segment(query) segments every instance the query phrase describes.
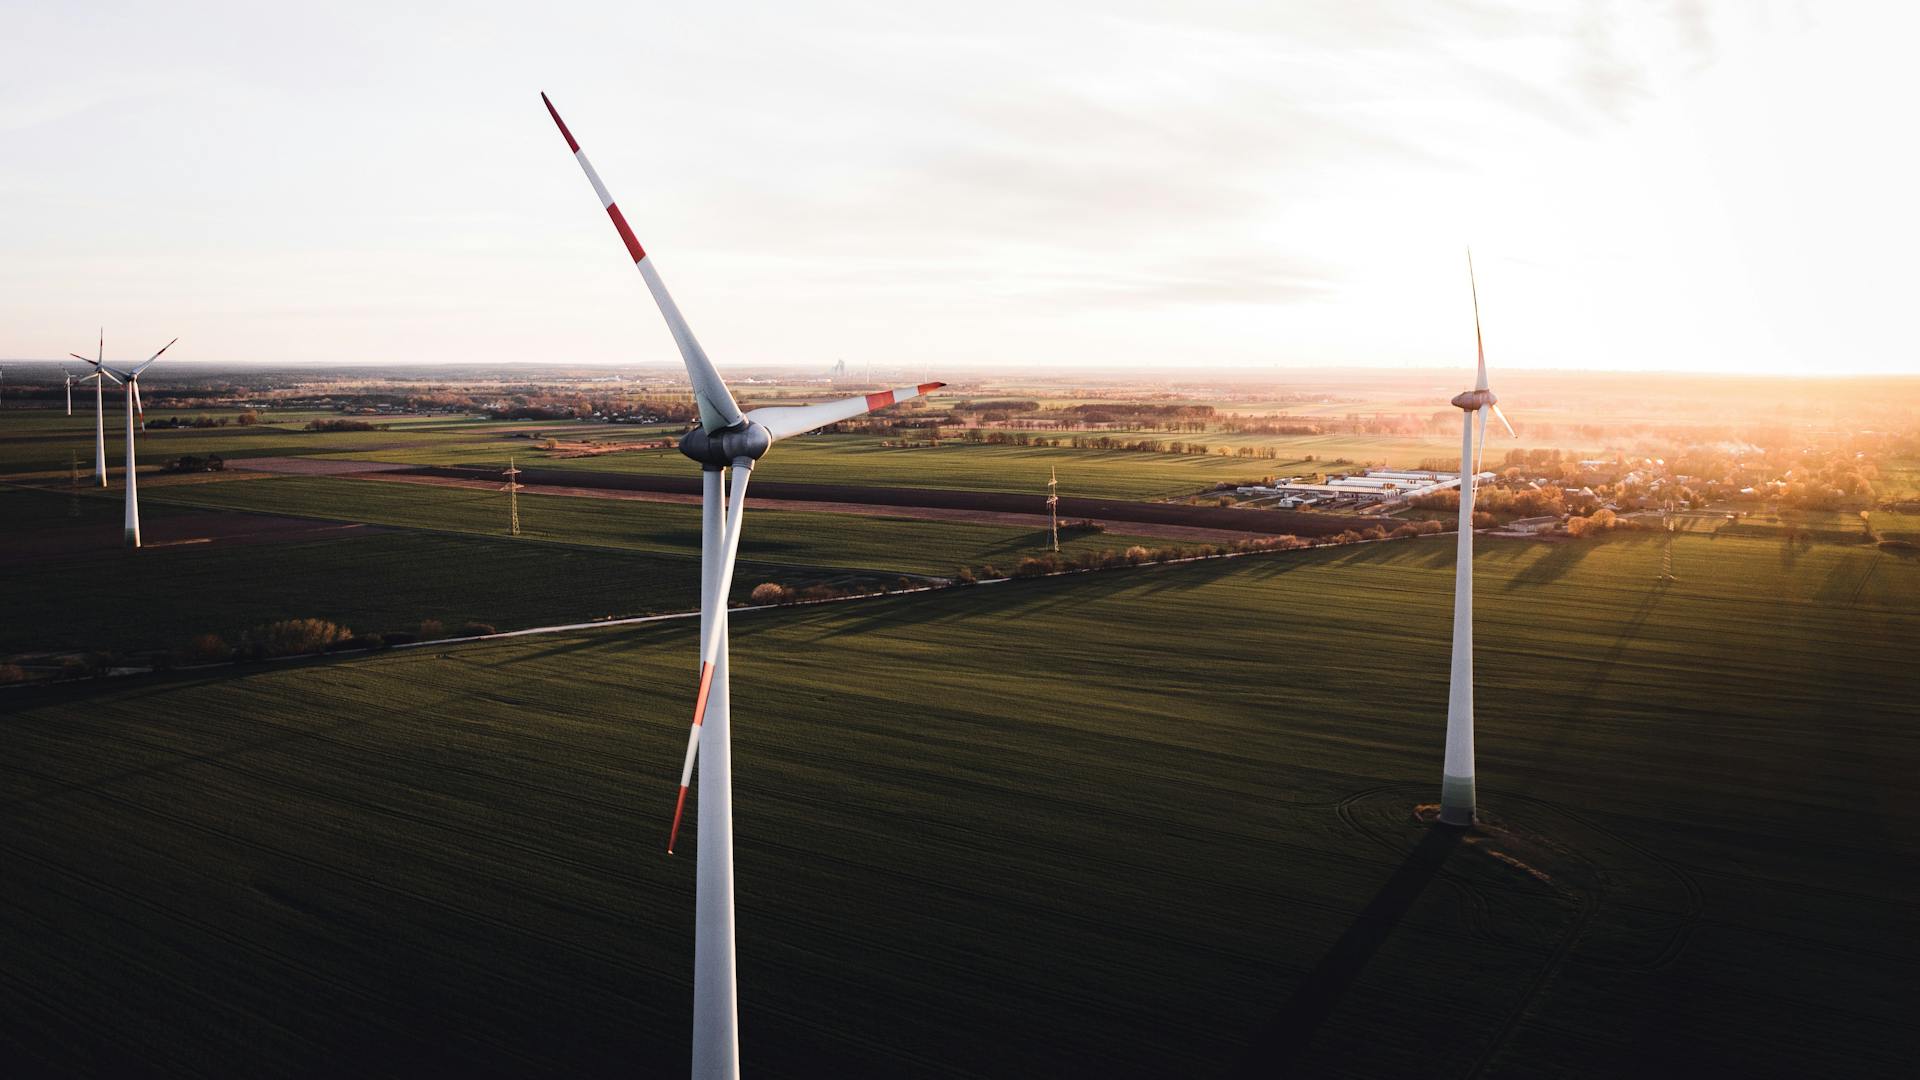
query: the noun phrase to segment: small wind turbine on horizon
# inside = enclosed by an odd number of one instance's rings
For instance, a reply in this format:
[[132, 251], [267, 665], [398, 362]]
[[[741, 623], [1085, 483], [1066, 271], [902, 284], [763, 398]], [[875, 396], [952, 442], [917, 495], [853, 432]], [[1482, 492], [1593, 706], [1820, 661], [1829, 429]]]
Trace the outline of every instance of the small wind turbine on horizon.
[[590, 183], [665, 320], [685, 363], [700, 421], [680, 440], [680, 452], [701, 466], [703, 480], [700, 641], [699, 670], [692, 724], [667, 849], [673, 851], [697, 757], [700, 769], [696, 866], [696, 923], [692, 1073], [697, 1077], [738, 1077], [739, 1059], [736, 983], [727, 601], [742, 533], [744, 504], [752, 469], [775, 442], [925, 394], [946, 384], [933, 382], [813, 405], [764, 407], [743, 413], [673, 302], [649, 258], [574, 137], [543, 92], [542, 101]]
[[[144, 411], [139, 392], [139, 377], [177, 340], [177, 336], [146, 361], [130, 369], [124, 370], [114, 368], [101, 361], [87, 361], [98, 368], [97, 374], [105, 374], [126, 387], [126, 409], [125, 538], [126, 546], [136, 548], [141, 546], [136, 483], [136, 411], [139, 415], [140, 428], [144, 431]], [[102, 434], [99, 465], [104, 487], [104, 455]]]
[[104, 441], [104, 418], [103, 389], [105, 380], [109, 377], [104, 366], [104, 333], [102, 328], [99, 341], [99, 359], [90, 359], [71, 352], [69, 355], [93, 367], [93, 371], [75, 381], [80, 382], [92, 381], [95, 385], [96, 395], [96, 442], [94, 460], [94, 477], [96, 485], [103, 488], [108, 486]]
[[[1478, 358], [1475, 389], [1454, 396], [1451, 403], [1463, 411], [1463, 430], [1450, 685], [1442, 792], [1439, 821], [1447, 826], [1470, 827], [1476, 814], [1473, 693], [1473, 504], [1489, 411], [1498, 418], [1512, 436], [1514, 432], [1489, 385], [1471, 255], [1467, 252]], [[1475, 436], [1476, 417], [1479, 428], [1478, 448]]]

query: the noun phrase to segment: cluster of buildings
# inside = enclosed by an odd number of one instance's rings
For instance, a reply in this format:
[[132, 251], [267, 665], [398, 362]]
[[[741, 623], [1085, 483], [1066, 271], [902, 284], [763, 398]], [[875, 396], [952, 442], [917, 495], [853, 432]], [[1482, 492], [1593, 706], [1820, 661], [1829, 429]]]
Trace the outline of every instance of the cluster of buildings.
[[[1396, 504], [1410, 498], [1458, 487], [1461, 479], [1457, 473], [1416, 470], [1369, 469], [1354, 473], [1328, 476], [1318, 482], [1307, 482], [1299, 478], [1284, 478], [1270, 485], [1245, 486], [1236, 489], [1236, 495], [1276, 509], [1333, 508]], [[1483, 481], [1493, 479], [1494, 473], [1484, 471], [1478, 475]]]

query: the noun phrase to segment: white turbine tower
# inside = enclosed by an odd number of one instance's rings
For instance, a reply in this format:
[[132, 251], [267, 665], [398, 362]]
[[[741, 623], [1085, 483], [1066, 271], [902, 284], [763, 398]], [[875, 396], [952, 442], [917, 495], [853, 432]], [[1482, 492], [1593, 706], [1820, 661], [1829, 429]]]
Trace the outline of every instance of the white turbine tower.
[[70, 352], [71, 357], [93, 366], [93, 372], [81, 378], [80, 382], [92, 381], [95, 385], [96, 395], [96, 443], [94, 459], [94, 477], [96, 485], [103, 488], [108, 486], [104, 441], [104, 420], [103, 387], [108, 376], [103, 362], [104, 352], [104, 338], [102, 329], [99, 345], [99, 359], [90, 359]]
[[1445, 825], [1471, 827], [1475, 817], [1475, 784], [1473, 714], [1473, 583], [1472, 570], [1473, 538], [1472, 515], [1479, 468], [1474, 427], [1478, 419], [1480, 448], [1484, 447], [1487, 412], [1491, 411], [1513, 435], [1513, 430], [1489, 386], [1470, 251], [1468, 257], [1478, 356], [1476, 388], [1453, 397], [1452, 404], [1463, 411], [1463, 429], [1450, 688], [1442, 792], [1439, 819]]
[[72, 388], [76, 380], [74, 375], [63, 366], [62, 370], [64, 382], [66, 401], [66, 415], [70, 417], [72, 413]]
[[125, 515], [124, 521], [126, 546], [136, 548], [141, 546], [136, 484], [135, 413], [139, 413], [141, 427], [144, 431], [144, 411], [139, 392], [139, 376], [179, 339], [175, 338], [146, 361], [124, 372], [100, 363], [99, 368], [126, 386], [126, 432]]
[[700, 764], [699, 821], [696, 874], [696, 936], [692, 1072], [695, 1077], [735, 1077], [739, 1075], [735, 959], [727, 601], [741, 536], [745, 496], [753, 467], [774, 442], [930, 392], [946, 384], [933, 382], [813, 405], [763, 408], [743, 413], [689, 328], [618, 207], [550, 101], [542, 94], [546, 107], [588, 179], [663, 316], [685, 363], [701, 419], [681, 440], [680, 450], [703, 469], [703, 508], [699, 674], [691, 729], [668, 845], [673, 850], [697, 756]]

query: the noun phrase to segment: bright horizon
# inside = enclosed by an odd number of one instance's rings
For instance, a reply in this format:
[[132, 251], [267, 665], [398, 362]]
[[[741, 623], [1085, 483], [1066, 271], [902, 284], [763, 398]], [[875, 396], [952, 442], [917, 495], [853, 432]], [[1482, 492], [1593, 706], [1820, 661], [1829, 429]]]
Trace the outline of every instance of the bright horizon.
[[1917, 19], [1901, 8], [1594, 5], [1571, 15], [1554, 5], [1500, 9], [1179, 7], [1093, 5], [913, 12], [850, 5], [737, 13], [610, 7], [529, 21], [513, 6], [461, 21], [370, 6], [293, 13], [204, 6], [105, 15], [23, 8], [12, 19], [33, 49], [0, 77], [0, 186], [12, 210], [0, 225], [0, 354], [45, 360], [85, 351], [104, 322], [109, 359], [140, 359], [177, 334], [179, 359], [212, 363], [676, 364], [671, 340], [538, 98], [548, 92], [611, 188], [708, 351], [725, 372], [752, 369], [1066, 367], [1232, 375], [1289, 367], [1466, 368], [1474, 353], [1462, 246], [1473, 243], [1491, 367], [1500, 369], [1659, 370], [1758, 375], [1909, 374], [1920, 370], [1907, 326], [1920, 173], [1901, 112], [1920, 90], [1904, 51]]

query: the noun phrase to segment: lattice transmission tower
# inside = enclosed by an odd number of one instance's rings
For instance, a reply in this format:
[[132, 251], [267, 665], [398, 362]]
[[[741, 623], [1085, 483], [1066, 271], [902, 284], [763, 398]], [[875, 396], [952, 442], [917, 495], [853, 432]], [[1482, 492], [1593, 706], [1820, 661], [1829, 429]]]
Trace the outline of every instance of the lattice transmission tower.
[[1050, 466], [1050, 479], [1047, 486], [1049, 491], [1047, 501], [1050, 517], [1050, 536], [1051, 548], [1054, 553], [1059, 553], [1057, 510], [1058, 499], [1057, 494], [1057, 470]]
[[1676, 524], [1671, 517], [1671, 500], [1664, 500], [1662, 504], [1662, 524], [1664, 533], [1662, 559], [1662, 572], [1659, 580], [1663, 584], [1670, 584], [1676, 580], [1673, 571], [1673, 547]]
[[508, 481], [503, 489], [509, 494], [509, 533], [513, 536], [521, 535], [521, 527], [517, 501], [517, 495], [522, 486], [518, 483], [517, 478], [522, 472], [515, 467], [514, 460], [510, 456], [509, 467], [503, 474]]

